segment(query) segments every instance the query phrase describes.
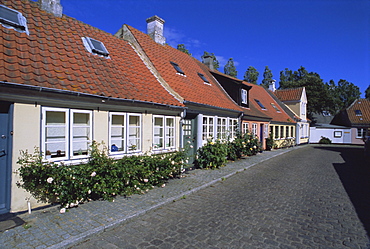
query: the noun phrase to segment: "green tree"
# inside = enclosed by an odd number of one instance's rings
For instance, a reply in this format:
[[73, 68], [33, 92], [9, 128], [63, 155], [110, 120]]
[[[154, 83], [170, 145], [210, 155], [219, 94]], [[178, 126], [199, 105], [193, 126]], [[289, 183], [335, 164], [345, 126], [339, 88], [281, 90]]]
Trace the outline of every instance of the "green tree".
[[264, 87], [268, 88], [271, 81], [272, 81], [273, 75], [271, 70], [270, 70], [268, 66], [265, 66], [265, 69], [263, 75], [263, 79], [261, 85], [266, 86]]
[[308, 72], [305, 68], [301, 66], [298, 70], [293, 72], [287, 68], [283, 71], [280, 72], [280, 76], [279, 89], [295, 88], [300, 87], [305, 87], [308, 101], [307, 108], [308, 117], [311, 118], [313, 113], [321, 113], [328, 110], [332, 107], [331, 96], [329, 92], [329, 87], [324, 83], [319, 74], [312, 72]]
[[188, 51], [188, 48], [187, 50], [184, 44], [178, 44], [177, 46], [177, 50], [181, 51], [189, 55], [193, 55]]
[[337, 100], [338, 106], [337, 105], [339, 111], [340, 110], [349, 107], [356, 99], [360, 98], [361, 93], [359, 87], [356, 86], [352, 83], [342, 79], [340, 79], [336, 88], [336, 95], [339, 100], [338, 102]]
[[247, 70], [244, 75], [244, 80], [248, 82], [253, 84], [257, 84], [257, 82], [259, 75], [258, 71], [252, 66], [249, 66]]
[[370, 84], [367, 89], [365, 91], [365, 98], [370, 100]]
[[235, 65], [234, 67], [234, 63], [233, 58], [230, 58], [227, 63], [224, 67], [224, 72], [225, 74], [235, 78], [237, 77], [237, 71]]
[[208, 56], [212, 57], [213, 61], [213, 66], [216, 71], [219, 67], [219, 63], [214, 53], [209, 53], [205, 51], [204, 50], [204, 54], [201, 57], [204, 64], [204, 58], [208, 57]]

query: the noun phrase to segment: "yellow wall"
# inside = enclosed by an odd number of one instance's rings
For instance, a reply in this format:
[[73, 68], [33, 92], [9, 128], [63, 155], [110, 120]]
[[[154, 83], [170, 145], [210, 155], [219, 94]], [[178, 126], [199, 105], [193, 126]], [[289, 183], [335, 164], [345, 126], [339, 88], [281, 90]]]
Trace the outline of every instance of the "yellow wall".
[[[277, 148], [281, 148], [285, 147], [294, 146], [296, 142], [296, 136], [295, 138], [296, 130], [295, 124], [293, 125], [278, 125], [270, 124], [270, 132], [272, 131], [273, 136], [275, 143], [275, 147]], [[275, 133], [276, 131], [275, 127], [278, 127], [278, 138], [275, 137]], [[286, 127], [289, 127], [289, 133], [287, 136], [286, 131]], [[281, 127], [283, 127], [283, 136], [281, 136]], [[291, 130], [293, 127], [293, 136], [291, 136]]]

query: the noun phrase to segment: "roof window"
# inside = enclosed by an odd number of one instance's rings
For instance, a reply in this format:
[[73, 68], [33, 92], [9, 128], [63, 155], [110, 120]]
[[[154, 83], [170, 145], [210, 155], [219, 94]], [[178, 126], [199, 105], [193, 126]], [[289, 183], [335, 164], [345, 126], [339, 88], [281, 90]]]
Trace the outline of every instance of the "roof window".
[[171, 62], [170, 62], [173, 67], [174, 67], [177, 72], [178, 73], [182, 75], [186, 75], [185, 74], [182, 70], [177, 63]]
[[19, 32], [24, 32], [27, 34], [29, 34], [27, 25], [27, 21], [25, 17], [19, 12], [15, 10], [9, 8], [3, 5], [0, 5], [0, 22], [4, 27], [8, 28], [13, 29]]
[[362, 116], [362, 114], [361, 110], [355, 110], [356, 117], [357, 116]]
[[208, 80], [203, 74], [199, 73], [198, 72], [198, 76], [205, 82], [203, 83], [210, 85], [210, 82]]
[[273, 106], [273, 107], [277, 112], [281, 112], [279, 108], [273, 103], [270, 104]]
[[82, 37], [85, 47], [88, 51], [94, 54], [96, 54], [106, 57], [110, 56], [109, 55], [109, 53], [105, 47], [103, 43], [97, 40], [93, 39], [89, 37]]
[[266, 110], [265, 106], [257, 99], [255, 99], [256, 103], [263, 109]]

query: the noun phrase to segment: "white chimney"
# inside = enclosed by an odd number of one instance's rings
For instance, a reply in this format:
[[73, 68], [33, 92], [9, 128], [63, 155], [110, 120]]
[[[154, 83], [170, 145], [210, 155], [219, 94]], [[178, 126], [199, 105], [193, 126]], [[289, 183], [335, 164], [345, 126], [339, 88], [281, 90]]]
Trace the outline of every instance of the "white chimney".
[[275, 84], [276, 80], [271, 80], [271, 82], [269, 84], [269, 90], [273, 92], [275, 92], [276, 88]]
[[54, 15], [57, 17], [62, 17], [62, 14], [63, 8], [60, 3], [60, 0], [39, 0], [39, 4], [42, 10], [46, 10], [45, 11]]
[[162, 45], [164, 45], [166, 41], [165, 37], [163, 35], [163, 25], [165, 22], [164, 20], [159, 17], [155, 15], [147, 19], [146, 18], [147, 26], [147, 34], [152, 37], [153, 40], [158, 43]]

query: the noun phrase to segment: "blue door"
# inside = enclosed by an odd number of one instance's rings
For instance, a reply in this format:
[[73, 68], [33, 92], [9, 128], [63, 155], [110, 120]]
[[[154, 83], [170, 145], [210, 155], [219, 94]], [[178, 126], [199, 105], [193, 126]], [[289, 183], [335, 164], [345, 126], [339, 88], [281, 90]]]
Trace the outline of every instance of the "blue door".
[[10, 116], [9, 112], [10, 108], [10, 103], [0, 102], [0, 214], [6, 213], [10, 211], [10, 192], [11, 172], [10, 149], [11, 134], [10, 133]]

